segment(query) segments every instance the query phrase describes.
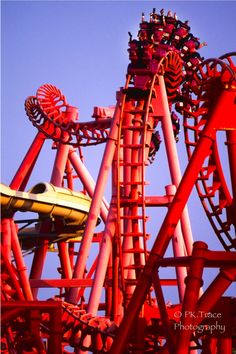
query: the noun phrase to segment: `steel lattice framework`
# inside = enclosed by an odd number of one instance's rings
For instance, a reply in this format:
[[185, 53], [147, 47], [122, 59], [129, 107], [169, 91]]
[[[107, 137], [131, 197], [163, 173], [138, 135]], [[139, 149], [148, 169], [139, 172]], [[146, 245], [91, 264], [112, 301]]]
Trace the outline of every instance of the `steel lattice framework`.
[[[235, 234], [236, 220], [236, 74], [235, 53], [229, 53], [219, 58], [204, 60], [198, 52], [202, 45], [193, 35], [187, 22], [183, 22], [170, 12], [157, 14], [154, 8], [147, 22], [143, 14], [137, 39], [130, 37], [128, 50], [130, 62], [127, 69], [126, 82], [117, 94], [115, 107], [106, 108], [96, 107], [91, 121], [79, 122], [77, 108], [70, 106], [61, 91], [49, 83], [40, 87], [35, 95], [25, 100], [26, 114], [38, 132], [9, 186], [1, 185], [2, 226], [1, 255], [2, 326], [1, 353], [80, 353], [85, 352], [118, 354], [127, 353], [207, 353], [230, 354], [236, 350], [236, 299], [223, 296], [228, 287], [236, 280]], [[187, 202], [194, 185], [215, 234], [222, 245], [222, 250], [209, 250], [205, 242], [193, 240], [187, 206]], [[164, 185], [164, 195], [148, 195], [146, 176], [148, 167], [154, 162], [163, 138], [171, 179], [171, 185]], [[56, 155], [49, 182], [38, 184], [25, 193], [25, 191], [46, 138], [52, 140]], [[97, 181], [93, 180], [83, 160], [82, 148], [98, 144], [105, 146]], [[176, 147], [180, 126], [178, 114], [182, 114], [185, 143], [189, 162], [182, 177]], [[53, 279], [46, 279], [43, 275], [46, 258], [51, 256], [51, 250], [57, 251], [60, 264]], [[220, 155], [221, 148], [217, 132], [225, 133], [230, 178], [225, 178]], [[161, 207], [167, 211], [159, 229], [150, 229], [148, 212], [154, 207], [157, 215]], [[166, 287], [177, 287], [179, 298], [174, 305], [166, 303], [164, 288]], [[203, 292], [204, 268], [217, 268], [218, 274]], [[17, 221], [14, 214], [19, 211], [30, 211], [39, 216], [34, 219]], [[176, 278], [161, 279], [159, 271], [164, 267], [172, 267], [176, 273]], [[43, 288], [50, 288], [55, 294], [49, 299], [39, 300], [39, 290]], [[110, 173], [112, 184], [111, 199], [108, 203], [103, 195]], [[25, 252], [33, 255], [27, 270], [24, 256]], [[76, 191], [75, 178], [81, 182], [82, 192]], [[166, 256], [167, 247], [172, 243], [173, 256]], [[94, 262], [87, 262], [92, 253]], [[98, 223], [102, 231], [95, 232]], [[163, 172], [157, 170], [157, 177]]]

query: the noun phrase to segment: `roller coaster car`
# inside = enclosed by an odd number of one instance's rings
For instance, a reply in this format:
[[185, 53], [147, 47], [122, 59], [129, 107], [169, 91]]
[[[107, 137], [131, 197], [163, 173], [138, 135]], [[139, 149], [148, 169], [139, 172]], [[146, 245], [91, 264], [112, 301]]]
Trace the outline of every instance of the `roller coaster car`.
[[70, 242], [80, 242], [82, 238], [84, 230], [84, 227], [76, 230], [70, 228], [65, 226], [59, 233], [55, 231], [55, 222], [51, 222], [51, 230], [45, 234], [40, 232], [40, 225], [42, 225], [42, 221], [34, 226], [36, 227], [30, 227], [18, 232], [18, 235], [21, 247], [24, 250], [32, 250], [38, 247], [42, 247], [42, 246], [46, 241], [48, 244], [48, 251], [52, 252], [56, 251], [54, 244], [61, 241]]
[[132, 63], [136, 63], [137, 62], [140, 55], [140, 48], [139, 41], [135, 40], [133, 40], [129, 42], [129, 49], [128, 47], [129, 58]]
[[173, 37], [172, 44], [174, 45], [178, 45], [180, 41], [184, 39], [188, 35], [189, 27], [184, 25], [181, 21], [181, 27], [177, 28], [173, 35]]

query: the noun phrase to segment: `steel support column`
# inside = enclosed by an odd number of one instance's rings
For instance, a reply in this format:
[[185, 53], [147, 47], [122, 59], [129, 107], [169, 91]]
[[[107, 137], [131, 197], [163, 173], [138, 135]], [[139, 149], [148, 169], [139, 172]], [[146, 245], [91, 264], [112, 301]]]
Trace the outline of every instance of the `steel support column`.
[[[85, 267], [92, 241], [93, 234], [97, 223], [97, 219], [99, 215], [105, 188], [115, 152], [118, 132], [118, 121], [120, 117], [120, 104], [119, 100], [118, 100], [111, 127], [107, 144], [104, 153], [98, 177], [90, 210], [87, 221], [83, 238], [80, 247], [78, 256], [75, 264], [73, 276], [75, 278], [82, 278], [84, 273]], [[68, 297], [68, 301], [76, 303], [79, 289], [71, 289]]]
[[17, 171], [10, 185], [11, 188], [17, 190], [24, 190], [24, 187], [25, 188], [32, 171], [42, 147], [46, 138], [46, 137], [43, 133], [39, 132], [36, 136], [25, 157]]
[[[170, 110], [165, 85], [164, 77], [160, 75], [158, 77], [159, 83], [158, 90], [158, 94], [161, 100], [158, 100], [158, 104], [160, 112], [160, 115], [162, 115], [161, 121], [165, 144], [167, 156], [170, 172], [172, 182], [177, 188], [182, 178], [178, 155], [174, 136], [172, 123], [170, 114]], [[180, 220], [181, 224], [182, 232], [188, 256], [192, 251], [193, 238], [187, 206], [185, 206]]]
[[177, 334], [177, 341], [176, 345], [175, 354], [188, 354], [190, 345], [191, 335], [193, 332], [192, 328], [194, 324], [196, 309], [201, 287], [203, 282], [202, 277], [205, 260], [205, 252], [207, 248], [206, 244], [198, 241], [193, 244], [193, 249], [188, 275], [186, 279], [186, 289], [183, 301], [182, 310], [182, 315], [181, 320], [178, 327]]
[[[227, 102], [230, 107], [234, 102], [234, 96], [229, 91], [224, 91], [219, 99], [217, 104], [203, 131], [198, 143], [195, 149], [180, 183], [174, 198], [158, 234], [151, 251], [145, 267], [140, 275], [138, 283], [123, 320], [121, 323], [118, 334], [115, 339], [111, 348], [110, 354], [122, 354], [126, 347], [132, 328], [132, 326], [138, 314], [150, 288], [152, 281], [152, 272], [157, 271], [158, 266], [158, 262], [164, 254], [172, 237], [174, 230], [182, 214], [184, 208], [200, 171], [205, 158], [209, 155], [212, 145], [215, 140], [215, 131], [222, 119], [224, 103]], [[224, 125], [231, 124], [227, 120]]]

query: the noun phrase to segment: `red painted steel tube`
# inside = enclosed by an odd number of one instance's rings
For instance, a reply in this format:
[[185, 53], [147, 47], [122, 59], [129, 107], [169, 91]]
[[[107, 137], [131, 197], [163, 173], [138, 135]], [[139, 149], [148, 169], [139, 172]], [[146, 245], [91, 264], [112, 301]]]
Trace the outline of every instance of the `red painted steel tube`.
[[88, 303], [88, 308], [87, 312], [96, 315], [99, 305], [103, 287], [104, 282], [107, 270], [108, 262], [110, 257], [112, 246], [112, 239], [114, 235], [115, 231], [116, 214], [114, 209], [111, 205], [108, 215], [100, 250], [98, 257], [98, 261], [91, 291], [90, 296]]
[[[58, 147], [56, 157], [54, 163], [53, 169], [50, 182], [54, 185], [58, 187], [62, 187], [63, 185], [63, 179], [66, 167], [67, 160], [68, 158], [68, 154], [70, 146], [65, 144], [60, 143]], [[65, 243], [67, 242], [58, 242], [58, 248], [62, 271], [62, 276], [65, 278], [71, 278], [72, 274], [71, 263], [68, 251], [68, 244]]]
[[68, 154], [70, 147], [69, 145], [63, 144], [59, 144], [58, 148], [57, 149], [56, 157], [55, 159], [50, 182], [51, 183], [56, 186], [61, 187], [63, 187], [63, 179], [65, 171], [68, 155]]
[[183, 301], [182, 308], [182, 315], [181, 320], [177, 329], [177, 339], [175, 353], [178, 354], [188, 354], [189, 350], [191, 335], [193, 331], [193, 326], [195, 318], [191, 315], [195, 313], [201, 287], [203, 282], [202, 277], [204, 267], [205, 257], [205, 252], [207, 248], [207, 244], [198, 241], [193, 244], [193, 249], [188, 275], [186, 279], [186, 289]]
[[218, 341], [218, 349], [217, 354], [231, 354], [233, 353], [232, 348], [233, 350], [232, 345], [232, 338], [219, 338]]
[[30, 279], [30, 283], [32, 288], [51, 288], [55, 287], [57, 288], [76, 287], [84, 287], [84, 288], [93, 286], [92, 285], [92, 279], [88, 279], [87, 278], [83, 279], [36, 279]]
[[[69, 152], [69, 159], [78, 176], [82, 182], [89, 196], [92, 198], [94, 194], [95, 187], [95, 183], [93, 179], [87, 169], [74, 149], [71, 148]], [[105, 222], [107, 217], [108, 209], [109, 205], [105, 198], [106, 197], [103, 197], [101, 207], [101, 212], [100, 214], [103, 221]]]
[[10, 261], [11, 257], [11, 232], [10, 223], [11, 219], [7, 218], [3, 218], [1, 224], [2, 222], [2, 240], [1, 238], [3, 252], [6, 258]]
[[[92, 241], [93, 234], [97, 223], [97, 219], [99, 215], [105, 188], [112, 163], [116, 147], [117, 136], [118, 132], [118, 121], [120, 117], [120, 104], [118, 101], [117, 104], [112, 123], [107, 144], [104, 153], [93, 197], [87, 221], [83, 238], [80, 247], [78, 256], [75, 264], [73, 276], [75, 278], [82, 278], [84, 273], [85, 267]], [[71, 289], [69, 293], [68, 301], [75, 302], [77, 301], [77, 295], [80, 289]]]
[[[226, 132], [227, 138], [227, 144], [229, 159], [229, 164], [230, 170], [231, 180], [233, 199], [233, 215], [236, 215], [236, 130], [230, 130]], [[234, 216], [232, 221], [234, 224], [235, 230], [236, 228], [236, 216], [235, 218]]]
[[21, 248], [19, 243], [18, 236], [16, 230], [16, 226], [13, 220], [11, 220], [10, 223], [11, 231], [11, 235], [12, 249], [17, 269], [19, 276], [22, 289], [25, 296], [26, 300], [32, 301], [33, 297], [31, 289], [27, 272], [27, 269], [22, 255]]
[[[166, 91], [164, 77], [162, 76], [158, 76], [159, 83], [159, 87], [158, 94], [160, 98], [158, 101], [159, 105], [158, 104], [159, 114], [162, 116], [161, 121], [165, 144], [167, 156], [170, 172], [172, 182], [177, 188], [182, 177], [176, 145], [170, 113], [169, 105]], [[190, 255], [192, 250], [193, 238], [187, 206], [185, 206], [181, 218], [181, 226], [186, 248], [188, 256]]]
[[50, 313], [50, 334], [48, 342], [48, 353], [62, 354], [62, 323], [61, 319], [62, 315], [62, 312], [60, 307], [56, 307]]
[[[175, 258], [180, 257], [182, 257], [185, 253], [185, 249], [183, 241], [183, 236], [182, 234], [180, 222], [178, 222], [174, 234], [172, 238], [172, 244], [174, 256]], [[187, 277], [187, 272], [186, 267], [176, 267], [176, 273], [178, 281], [178, 291], [180, 302], [182, 302], [184, 296], [185, 288], [185, 282], [184, 282], [186, 275]], [[169, 195], [170, 199], [173, 200], [173, 197], [176, 192], [176, 188], [174, 185], [170, 185], [165, 187], [166, 191], [166, 194]]]
[[13, 302], [6, 301], [2, 301], [2, 303], [1, 304], [3, 309], [9, 310], [17, 308], [23, 308], [25, 312], [26, 311], [32, 309], [40, 309], [40, 311], [44, 312], [49, 312], [59, 308], [60, 310], [61, 308], [61, 302], [57, 301], [34, 301], [36, 300], [30, 301], [21, 301], [17, 300]]
[[71, 164], [69, 160], [70, 159], [67, 159], [65, 171], [66, 173], [67, 185], [69, 189], [74, 190], [74, 186], [73, 171]]
[[[105, 315], [110, 318], [111, 317], [112, 301], [112, 290], [111, 286], [107, 286], [105, 290], [105, 302], [106, 306], [105, 311]], [[107, 272], [107, 279], [110, 281], [112, 278], [112, 255], [110, 255], [108, 263]]]
[[[30, 274], [30, 279], [40, 279], [42, 274], [43, 268], [45, 262], [49, 241], [45, 239], [41, 242], [43, 242], [40, 246], [40, 247], [36, 249], [32, 263]], [[51, 227], [50, 222], [45, 222], [41, 225], [40, 232], [46, 232], [44, 233], [50, 232]], [[37, 288], [32, 288], [32, 293], [35, 299], [37, 298], [38, 290]]]
[[40, 152], [46, 137], [43, 133], [39, 132], [36, 136], [25, 157], [22, 162], [13, 179], [10, 185], [11, 188], [17, 190], [24, 190], [34, 166], [37, 160], [37, 158]]
[[[153, 246], [146, 264], [139, 278], [139, 280], [132, 298], [120, 327], [118, 334], [115, 339], [111, 348], [110, 354], [122, 354], [124, 351], [128, 342], [133, 323], [139, 312], [148, 292], [152, 282], [152, 272], [157, 270], [159, 259], [164, 255], [177, 223], [179, 220], [193, 187], [203, 163], [203, 162], [210, 152], [212, 144], [215, 138], [215, 130], [219, 125], [220, 121], [224, 115], [223, 113], [225, 100], [230, 108], [234, 103], [234, 97], [230, 92], [224, 91], [219, 99], [217, 104], [203, 131], [200, 139], [191, 158], [178, 188], [172, 203], [165, 218], [161, 228]], [[227, 127], [228, 122], [224, 121]]]
[[[213, 307], [231, 284], [232, 284], [232, 282], [236, 281], [236, 269], [235, 267], [233, 268], [223, 268], [214, 280], [205, 291], [198, 301], [197, 307], [197, 311], [200, 312], [205, 313], [210, 312]], [[200, 318], [195, 322], [199, 323], [201, 322], [202, 318]]]
[[116, 236], [115, 238], [112, 245], [113, 246], [112, 255], [113, 260], [112, 269], [112, 306], [111, 317], [115, 322], [115, 323], [119, 324], [121, 319], [120, 307], [121, 295], [119, 283], [120, 279], [119, 274], [119, 260], [120, 262], [119, 256], [118, 247], [118, 241]]
[[[30, 279], [40, 279], [45, 261], [46, 256], [49, 242], [47, 241], [49, 240], [43, 240], [43, 244], [35, 251], [33, 260], [30, 273]], [[39, 289], [35, 288], [33, 290], [32, 288], [32, 293], [35, 299], [37, 298], [38, 290]]]
[[71, 261], [69, 256], [68, 247], [68, 243], [64, 242], [58, 242], [58, 252], [61, 264], [62, 273], [62, 277], [66, 279], [70, 279], [72, 278], [72, 274]]

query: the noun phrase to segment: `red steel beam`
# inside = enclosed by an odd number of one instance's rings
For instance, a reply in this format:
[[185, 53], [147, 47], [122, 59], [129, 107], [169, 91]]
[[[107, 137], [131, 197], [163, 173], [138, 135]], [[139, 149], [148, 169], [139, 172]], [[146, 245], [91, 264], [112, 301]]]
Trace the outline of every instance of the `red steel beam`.
[[11, 183], [10, 184], [10, 188], [17, 190], [24, 190], [29, 178], [37, 160], [39, 154], [46, 138], [46, 137], [43, 133], [39, 132], [36, 136], [25, 157], [15, 175]]
[[[235, 266], [232, 268], [223, 268], [214, 280], [202, 295], [198, 301], [197, 307], [196, 311], [201, 312], [206, 312], [204, 313], [210, 312], [213, 307], [228, 288], [232, 283], [232, 282], [236, 281], [236, 268]], [[202, 318], [200, 318], [195, 322], [200, 323], [202, 319]]]
[[204, 266], [205, 261], [204, 252], [207, 248], [206, 244], [198, 241], [194, 243], [193, 248], [192, 256], [190, 262], [188, 275], [185, 280], [186, 284], [186, 289], [183, 301], [182, 308], [182, 313], [185, 316], [182, 316], [180, 324], [184, 330], [182, 330], [177, 327], [177, 339], [175, 351], [175, 354], [188, 354], [189, 350], [191, 335], [193, 331], [191, 328], [194, 322], [194, 317], [189, 314], [195, 313], [198, 299], [200, 293], [200, 289], [203, 283], [202, 277]]
[[[93, 197], [86, 225], [84, 234], [74, 268], [73, 277], [78, 279], [83, 278], [85, 267], [92, 241], [93, 234], [97, 223], [97, 219], [99, 215], [105, 188], [110, 170], [116, 147], [117, 136], [118, 132], [118, 125], [117, 125], [120, 115], [120, 102], [123, 101], [123, 97], [117, 104], [108, 139], [104, 153]], [[67, 301], [73, 302], [77, 303], [77, 296], [80, 290], [75, 288], [70, 290], [69, 295]]]
[[10, 223], [11, 233], [11, 237], [12, 249], [16, 265], [17, 270], [19, 277], [21, 286], [26, 299], [30, 301], [34, 299], [32, 293], [27, 272], [27, 270], [23, 257], [17, 233], [16, 226], [13, 220], [11, 220]]
[[[182, 177], [177, 150], [170, 113], [169, 103], [168, 100], [164, 78], [164, 76], [158, 75], [159, 86], [157, 88], [157, 93], [159, 97], [157, 110], [161, 117], [161, 123], [163, 132], [166, 151], [168, 162], [171, 178], [172, 183], [177, 189]], [[180, 221], [183, 237], [185, 244], [186, 250], [188, 255], [190, 255], [192, 251], [193, 237], [190, 222], [188, 210], [187, 206], [185, 206], [182, 213]]]
[[[226, 132], [227, 140], [226, 144], [227, 144], [229, 159], [229, 164], [230, 170], [231, 180], [233, 199], [233, 206], [232, 204], [233, 210], [233, 215], [236, 215], [236, 130], [231, 130]], [[232, 220], [233, 223], [236, 230], [236, 217], [233, 217]]]
[[123, 354], [129, 339], [133, 324], [146, 298], [148, 292], [152, 283], [152, 272], [157, 271], [159, 261], [165, 253], [173, 234], [175, 228], [182, 214], [184, 208], [197, 178], [206, 157], [209, 156], [212, 145], [215, 140], [215, 135], [216, 129], [223, 125], [222, 120], [224, 116], [224, 127], [231, 128], [236, 126], [235, 119], [233, 123], [230, 115], [225, 116], [225, 107], [228, 107], [229, 113], [235, 110], [234, 104], [235, 96], [234, 92], [224, 90], [221, 94], [204, 128], [198, 143], [194, 151], [181, 181], [174, 198], [150, 253], [147, 263], [139, 277], [139, 281], [130, 302], [126, 313], [122, 321], [117, 335], [112, 345], [110, 354]]
[[93, 282], [93, 280], [91, 279], [30, 279], [30, 284], [32, 288], [51, 288], [78, 287], [91, 287]]

